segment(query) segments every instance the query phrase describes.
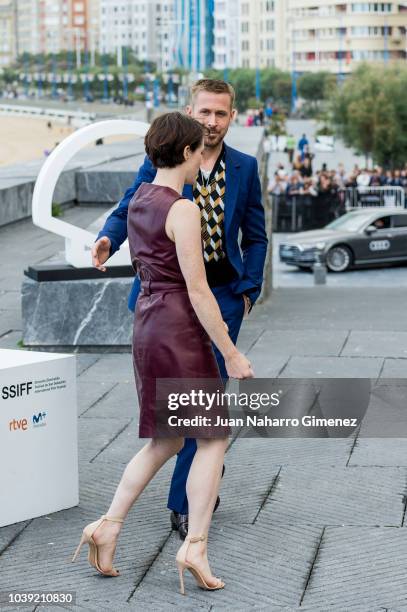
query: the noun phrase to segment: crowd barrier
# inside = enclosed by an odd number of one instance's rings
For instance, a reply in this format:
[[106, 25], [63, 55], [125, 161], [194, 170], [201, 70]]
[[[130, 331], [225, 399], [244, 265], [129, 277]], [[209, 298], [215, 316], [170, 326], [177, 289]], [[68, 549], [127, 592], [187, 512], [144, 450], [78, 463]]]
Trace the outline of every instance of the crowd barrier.
[[402, 187], [390, 187], [353, 187], [333, 192], [320, 193], [316, 196], [302, 194], [289, 196], [285, 194], [271, 194], [272, 208], [273, 231], [280, 232], [295, 232], [321, 228], [339, 216], [355, 208], [370, 207], [395, 207], [406, 208], [405, 192]]
[[381, 187], [377, 186], [369, 186], [365, 187], [351, 187], [346, 189], [346, 207], [349, 209], [360, 207], [382, 206], [399, 207], [405, 208], [405, 192], [402, 186], [385, 186]]
[[295, 232], [321, 228], [328, 224], [328, 223], [346, 212], [344, 192], [339, 192], [335, 193], [327, 192], [316, 196], [308, 195], [295, 195], [291, 196], [271, 194], [272, 208], [273, 231], [280, 232]]

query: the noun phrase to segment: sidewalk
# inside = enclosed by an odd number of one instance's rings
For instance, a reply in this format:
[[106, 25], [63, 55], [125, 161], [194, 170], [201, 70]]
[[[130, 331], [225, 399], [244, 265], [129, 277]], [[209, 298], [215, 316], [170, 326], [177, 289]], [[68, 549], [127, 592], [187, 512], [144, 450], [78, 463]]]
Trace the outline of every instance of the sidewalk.
[[[91, 611], [145, 610], [152, 611], [199, 610], [215, 612], [219, 610], [320, 611], [400, 612], [407, 609], [407, 531], [404, 518], [407, 487], [407, 443], [401, 439], [232, 439], [228, 452], [219, 508], [214, 517], [210, 535], [210, 558], [214, 572], [227, 582], [224, 591], [206, 593], [196, 587], [190, 574], [186, 578], [187, 598], [179, 595], [178, 576], [174, 560], [180, 539], [170, 528], [166, 499], [174, 461], [170, 461], [156, 477], [130, 512], [117, 547], [116, 564], [122, 574], [116, 579], [101, 578], [87, 563], [84, 550], [76, 564], [69, 563], [84, 525], [105, 512], [126, 464], [144, 443], [137, 436], [138, 412], [130, 354], [77, 354], [78, 374], [80, 485], [80, 506], [0, 529], [0, 590], [75, 590], [78, 610]], [[257, 306], [243, 326], [238, 345], [249, 355], [258, 377], [383, 377], [407, 378], [407, 343], [406, 290], [401, 288], [309, 288], [278, 288], [267, 303]], [[62, 241], [24, 222], [0, 229], [0, 241], [9, 261], [0, 265], [0, 347], [16, 348], [20, 338], [19, 295], [23, 267], [62, 248]], [[98, 213], [84, 208], [66, 211], [67, 220], [87, 222]], [[18, 610], [56, 610], [52, 607], [32, 606]]]

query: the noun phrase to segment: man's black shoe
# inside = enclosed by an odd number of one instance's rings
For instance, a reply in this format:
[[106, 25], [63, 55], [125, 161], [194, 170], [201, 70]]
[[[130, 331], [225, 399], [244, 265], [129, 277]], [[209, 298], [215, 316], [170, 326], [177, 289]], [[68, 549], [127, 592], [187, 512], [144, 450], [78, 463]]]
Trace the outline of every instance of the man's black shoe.
[[[172, 530], [175, 530], [179, 532], [180, 539], [184, 540], [188, 532], [188, 514], [181, 514], [173, 510], [170, 515], [171, 521]], [[220, 503], [220, 497], [218, 496], [216, 500], [213, 512], [216, 511]]]
[[171, 515], [171, 522], [172, 530], [178, 531], [181, 539], [184, 540], [188, 532], [188, 514], [181, 514], [172, 510]]

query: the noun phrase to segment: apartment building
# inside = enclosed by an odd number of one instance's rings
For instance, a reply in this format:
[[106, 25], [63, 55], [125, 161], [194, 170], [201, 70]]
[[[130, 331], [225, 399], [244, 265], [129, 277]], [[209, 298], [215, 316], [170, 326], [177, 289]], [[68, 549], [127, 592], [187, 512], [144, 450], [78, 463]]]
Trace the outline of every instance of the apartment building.
[[252, 68], [257, 67], [271, 67], [279, 65], [284, 54], [284, 11], [285, 5], [284, 0], [215, 0], [214, 35], [214, 67], [220, 69], [242, 67]]
[[141, 61], [149, 61], [157, 63], [161, 70], [167, 70], [173, 65], [175, 32], [174, 13], [174, 0], [149, 1], [143, 0], [99, 0], [99, 52], [104, 53], [117, 53], [120, 59], [122, 47], [130, 47]]
[[0, 67], [9, 65], [16, 58], [17, 50], [16, 25], [16, 8], [14, 0], [0, 0]]
[[282, 67], [289, 68], [295, 67], [298, 72], [304, 72], [325, 70], [345, 74], [353, 71], [361, 61], [369, 61], [388, 62], [406, 60], [407, 34], [407, 2], [365, 2], [322, 0], [287, 0], [286, 25], [286, 52]]

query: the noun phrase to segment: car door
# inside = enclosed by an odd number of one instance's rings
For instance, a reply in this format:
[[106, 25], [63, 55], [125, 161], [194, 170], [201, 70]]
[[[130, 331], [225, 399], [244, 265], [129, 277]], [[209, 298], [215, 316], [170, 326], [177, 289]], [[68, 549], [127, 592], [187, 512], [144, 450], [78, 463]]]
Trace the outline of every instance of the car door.
[[407, 261], [407, 214], [396, 214], [392, 216], [391, 220], [392, 244], [392, 251], [394, 252], [394, 256], [400, 258], [405, 258]]
[[360, 249], [358, 259], [364, 261], [385, 261], [395, 256], [393, 251], [394, 247], [393, 231], [391, 227], [391, 215], [384, 215], [371, 221], [371, 225], [376, 227], [375, 231], [370, 234], [364, 234], [363, 244]]

